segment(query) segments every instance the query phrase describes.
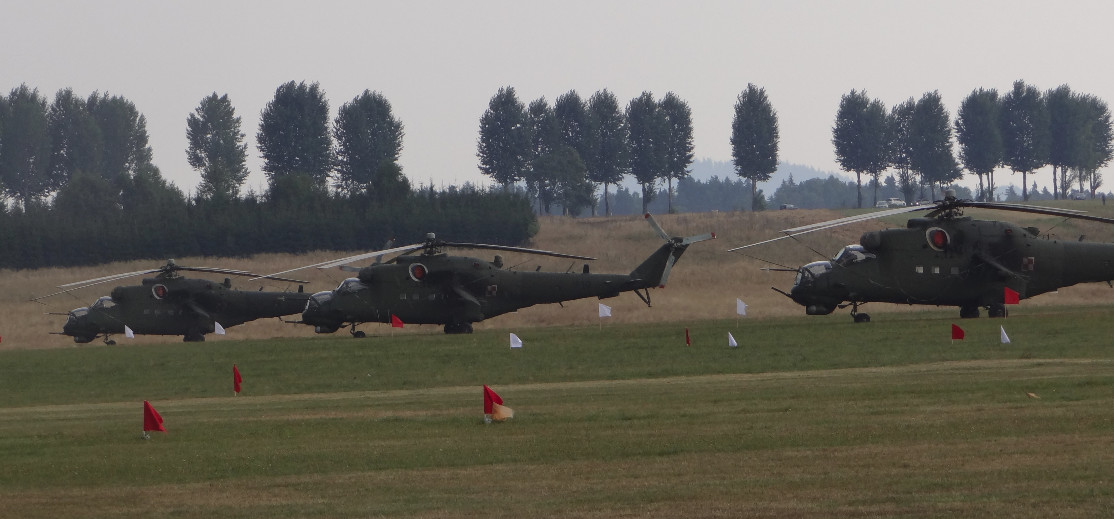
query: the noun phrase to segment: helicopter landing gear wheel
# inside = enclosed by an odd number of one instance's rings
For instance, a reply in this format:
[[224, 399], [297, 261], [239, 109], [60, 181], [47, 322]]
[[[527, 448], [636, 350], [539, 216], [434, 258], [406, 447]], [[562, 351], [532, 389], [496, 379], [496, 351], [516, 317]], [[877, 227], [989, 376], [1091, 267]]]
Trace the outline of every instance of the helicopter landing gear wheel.
[[992, 318], [1003, 318], [1007, 316], [1008, 312], [1004, 305], [996, 303], [988, 306], [988, 316]]
[[859, 303], [852, 303], [852, 308], [851, 315], [855, 323], [866, 323], [870, 322], [870, 318], [869, 314], [863, 313], [858, 312]]
[[205, 340], [204, 335], [201, 333], [196, 331], [192, 331], [184, 335], [183, 342], [204, 342]]
[[980, 315], [979, 307], [975, 306], [961, 306], [960, 309], [960, 318], [965, 319], [974, 318], [978, 318]]
[[104, 343], [109, 346], [113, 346], [117, 344], [118, 343], [114, 340], [110, 339], [106, 337], [104, 340]]
[[444, 330], [446, 334], [469, 334], [473, 332], [473, 328], [471, 323], [449, 323], [445, 325]]
[[353, 324], [350, 330], [350, 334], [351, 334], [353, 338], [357, 338], [357, 339], [366, 337], [366, 335], [364, 331], [356, 330], [355, 324]]

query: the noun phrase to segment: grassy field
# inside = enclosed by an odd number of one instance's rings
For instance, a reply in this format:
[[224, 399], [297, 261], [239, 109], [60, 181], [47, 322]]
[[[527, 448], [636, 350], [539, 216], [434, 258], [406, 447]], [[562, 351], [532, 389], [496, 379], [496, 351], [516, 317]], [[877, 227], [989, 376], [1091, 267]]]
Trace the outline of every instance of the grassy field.
[[[1114, 377], [1114, 292], [1104, 284], [1081, 285], [1022, 302], [1006, 319], [957, 320], [957, 309], [869, 305], [872, 323], [855, 325], [845, 312], [812, 317], [768, 287], [788, 288], [793, 275], [760, 270], [769, 263], [723, 249], [771, 237], [779, 229], [846, 215], [832, 210], [659, 216], [662, 226], [677, 236], [716, 231], [720, 239], [691, 247], [649, 309], [629, 293], [608, 301], [615, 317], [599, 322], [594, 299], [534, 307], [479, 323], [474, 334], [445, 336], [438, 327], [363, 325], [369, 338], [312, 334], [308, 327], [258, 320], [198, 344], [144, 335], [109, 348], [98, 342], [82, 347], [54, 334], [65, 317], [46, 314], [89, 304], [100, 292], [58, 296], [44, 306], [26, 302], [58, 284], [161, 265], [163, 259], [78, 268], [0, 272], [0, 511], [3, 517], [857, 517], [1106, 517], [1114, 506]], [[533, 247], [597, 256], [593, 272], [627, 272], [661, 243], [640, 217], [576, 219], [544, 218]], [[178, 259], [181, 264], [273, 272], [346, 255], [325, 251], [307, 255]], [[1068, 239], [1114, 241], [1110, 227], [1031, 215], [1009, 219]], [[809, 237], [809, 246], [830, 254], [868, 230], [903, 224], [904, 217], [864, 223]], [[483, 425], [481, 384], [491, 385], [517, 413], [510, 423]], [[763, 259], [794, 266], [816, 259], [814, 252], [786, 240], [754, 253]], [[165, 419], [169, 433], [141, 439], [142, 402], [149, 399]], [[514, 268], [579, 269], [567, 261], [506, 255]], [[310, 270], [308, 291], [333, 288], [345, 273]], [[1110, 217], [1114, 212], [1095, 202], [1058, 202]], [[232, 364], [244, 374], [244, 393], [232, 396]], [[964, 341], [949, 340], [953, 321], [967, 330]], [[735, 317], [735, 298], [747, 301], [749, 317]], [[524, 339], [523, 350], [508, 348], [509, 331]], [[727, 333], [739, 340], [739, 348], [727, 348]], [[1000, 343], [1000, 326], [1013, 342]]]
[[[482, 330], [470, 336], [448, 336], [432, 331], [352, 339], [347, 336], [0, 351], [0, 499], [9, 517], [741, 517], [896, 516], [911, 517], [1102, 517], [1114, 506], [1114, 356], [1109, 345], [1114, 309], [1104, 306], [1027, 308], [1022, 306], [1006, 320], [963, 320], [967, 340], [950, 341], [951, 311], [877, 313], [873, 323], [857, 326], [844, 316], [699, 320], [684, 322], [545, 327], [516, 330], [526, 344], [520, 351], [508, 348], [507, 330]], [[517, 413], [508, 423], [483, 425], [481, 384], [491, 385]], [[169, 433], [140, 439], [142, 400], [150, 400], [165, 418]], [[244, 393], [232, 396], [231, 364], [244, 373]], [[1013, 342], [999, 342], [1000, 325]], [[727, 348], [728, 331], [741, 346]], [[687, 326], [694, 344], [683, 343]]]

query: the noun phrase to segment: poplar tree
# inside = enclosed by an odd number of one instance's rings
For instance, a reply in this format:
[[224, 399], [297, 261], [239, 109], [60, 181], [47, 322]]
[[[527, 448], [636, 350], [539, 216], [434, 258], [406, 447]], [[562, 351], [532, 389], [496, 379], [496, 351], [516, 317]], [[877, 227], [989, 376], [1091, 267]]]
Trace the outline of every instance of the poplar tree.
[[241, 130], [241, 118], [237, 116], [227, 94], [219, 97], [215, 92], [201, 100], [199, 106], [187, 118], [187, 159], [191, 167], [200, 173], [201, 179], [198, 188], [198, 196], [208, 199], [230, 199], [238, 197], [240, 187], [249, 173], [246, 164], [247, 146], [244, 142], [245, 135]]
[[750, 181], [751, 209], [756, 211], [757, 182], [768, 181], [777, 168], [778, 162], [779, 133], [777, 116], [763, 88], [759, 88], [749, 83], [747, 87], [737, 98], [730, 142], [732, 147], [733, 164], [737, 174]]

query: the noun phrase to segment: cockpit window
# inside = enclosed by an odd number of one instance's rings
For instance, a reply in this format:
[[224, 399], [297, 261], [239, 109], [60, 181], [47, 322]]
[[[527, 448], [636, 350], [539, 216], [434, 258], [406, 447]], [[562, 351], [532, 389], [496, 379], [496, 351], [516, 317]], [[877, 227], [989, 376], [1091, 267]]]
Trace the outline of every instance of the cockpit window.
[[832, 269], [832, 263], [829, 261], [818, 261], [805, 265], [799, 269], [794, 283], [795, 285], [810, 284], [818, 276], [827, 272]]
[[110, 296], [104, 296], [97, 299], [95, 303], [91, 307], [101, 309], [107, 309], [112, 308], [117, 305]]
[[834, 259], [834, 263], [844, 266], [876, 258], [875, 255], [865, 251], [864, 247], [860, 245], [855, 244], [846, 246], [838, 253]]
[[73, 310], [69, 312], [70, 318], [79, 318], [87, 315], [89, 311], [88, 307], [81, 307]]
[[333, 291], [322, 291], [314, 294], [308, 299], [306, 306], [305, 311], [311, 311], [319, 308], [331, 301], [334, 296]]
[[337, 292], [348, 293], [356, 292], [358, 291], [367, 289], [368, 287], [357, 278], [348, 278], [341, 283], [336, 290]]

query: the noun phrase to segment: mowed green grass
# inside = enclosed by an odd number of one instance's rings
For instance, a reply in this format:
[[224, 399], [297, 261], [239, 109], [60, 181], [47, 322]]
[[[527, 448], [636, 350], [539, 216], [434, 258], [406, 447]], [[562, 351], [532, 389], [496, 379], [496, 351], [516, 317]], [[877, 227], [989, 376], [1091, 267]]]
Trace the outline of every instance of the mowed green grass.
[[[6, 517], [816, 517], [820, 516], [985, 517], [1102, 517], [1114, 508], [1114, 306], [1026, 308], [1023, 304], [1006, 319], [955, 320], [954, 310], [874, 314], [874, 323], [854, 324], [847, 315], [774, 319], [540, 328], [517, 330], [526, 347], [511, 351], [506, 330], [447, 337], [432, 327], [425, 333], [391, 334], [389, 328], [365, 327], [373, 336], [357, 341], [346, 334], [289, 340], [114, 346], [0, 352], [0, 502]], [[497, 390], [517, 415], [509, 423], [482, 424], [482, 383]], [[142, 400], [150, 400], [163, 416], [169, 432], [141, 440]], [[232, 396], [232, 364], [245, 376], [242, 396]], [[967, 330], [964, 341], [949, 340], [953, 321]], [[1004, 326], [1013, 342], [1001, 345], [998, 326]], [[739, 348], [727, 348], [728, 331], [739, 341]], [[694, 344], [684, 345], [687, 326]]]

